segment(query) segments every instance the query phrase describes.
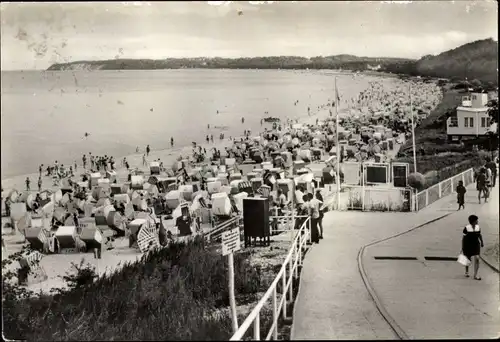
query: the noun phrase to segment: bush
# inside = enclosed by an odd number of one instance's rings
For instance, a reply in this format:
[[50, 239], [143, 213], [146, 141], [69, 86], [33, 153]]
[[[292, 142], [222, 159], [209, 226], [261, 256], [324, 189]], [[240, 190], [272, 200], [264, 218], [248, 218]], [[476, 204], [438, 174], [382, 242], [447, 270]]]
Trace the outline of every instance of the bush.
[[409, 174], [408, 179], [408, 184], [413, 188], [419, 190], [419, 191], [423, 189], [425, 185], [425, 178], [421, 173], [415, 172], [417, 173], [413, 173]]
[[[204, 238], [198, 237], [188, 242], [173, 242], [169, 247], [155, 250], [143, 256], [141, 261], [125, 264], [120, 271], [96, 279], [92, 269], [83, 265], [73, 265], [76, 274], [65, 276], [70, 289], [51, 295], [39, 295], [31, 298], [11, 296], [4, 299], [4, 319], [5, 335], [9, 338], [35, 340], [156, 340], [160, 339], [179, 340], [228, 340], [231, 335], [231, 320], [227, 313], [216, 314], [218, 308], [228, 305], [227, 275], [225, 258], [211, 248], [206, 248]], [[260, 270], [250, 266], [247, 253], [235, 254], [235, 286], [238, 295], [248, 296], [267, 289], [268, 284], [262, 279]]]

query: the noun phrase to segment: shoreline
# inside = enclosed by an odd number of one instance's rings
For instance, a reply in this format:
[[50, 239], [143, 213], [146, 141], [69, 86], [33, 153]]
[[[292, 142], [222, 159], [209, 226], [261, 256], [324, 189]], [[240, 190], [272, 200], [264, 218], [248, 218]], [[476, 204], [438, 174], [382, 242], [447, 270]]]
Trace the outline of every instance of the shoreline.
[[[122, 164], [123, 158], [126, 158], [130, 165], [130, 170], [137, 168], [142, 171], [146, 171], [145, 174], [149, 174], [149, 162], [159, 159], [163, 162], [164, 168], [169, 169], [176, 159], [180, 156], [192, 155], [192, 145], [177, 147], [152, 150], [147, 158], [147, 165], [142, 165], [142, 156], [145, 152], [134, 153], [122, 156], [116, 158], [115, 169], [117, 180], [126, 180], [128, 172]], [[15, 190], [19, 192], [26, 192], [25, 180], [27, 176], [30, 178], [30, 193], [38, 193], [37, 181], [39, 174], [35, 172], [16, 175], [1, 180], [1, 185], [4, 192]], [[207, 150], [207, 157], [211, 155], [211, 151], [214, 147], [223, 152], [225, 148], [233, 146], [233, 140], [226, 138], [220, 140], [215, 138], [213, 143], [196, 143]], [[322, 120], [328, 117], [323, 114], [328, 114], [327, 109], [321, 109], [316, 111], [312, 111], [311, 115], [305, 115], [297, 117], [298, 123], [305, 124], [311, 124], [315, 123], [316, 119]], [[52, 176], [46, 176], [45, 168], [42, 172], [42, 191], [47, 190], [53, 191], [60, 188], [61, 186], [52, 185]], [[73, 179], [78, 179], [82, 173], [83, 167], [81, 160], [77, 162], [78, 167], [74, 174]], [[259, 135], [265, 131], [263, 129], [267, 123], [263, 123], [261, 132], [252, 132], [254, 136]], [[86, 171], [90, 170], [88, 164]], [[339, 110], [339, 116], [343, 112]], [[211, 161], [206, 160], [207, 164]]]

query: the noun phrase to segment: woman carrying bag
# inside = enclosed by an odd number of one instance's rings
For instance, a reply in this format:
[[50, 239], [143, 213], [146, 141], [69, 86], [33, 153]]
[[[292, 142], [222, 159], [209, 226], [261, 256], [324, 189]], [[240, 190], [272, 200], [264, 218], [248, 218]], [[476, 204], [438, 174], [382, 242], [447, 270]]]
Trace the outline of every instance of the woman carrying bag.
[[471, 263], [463, 263], [465, 267], [465, 276], [469, 278], [469, 265], [472, 264], [474, 265], [474, 280], [482, 280], [478, 275], [480, 250], [484, 245], [483, 240], [478, 222], [478, 217], [475, 215], [470, 215], [468, 219], [469, 223], [463, 230], [462, 249], [462, 253]]

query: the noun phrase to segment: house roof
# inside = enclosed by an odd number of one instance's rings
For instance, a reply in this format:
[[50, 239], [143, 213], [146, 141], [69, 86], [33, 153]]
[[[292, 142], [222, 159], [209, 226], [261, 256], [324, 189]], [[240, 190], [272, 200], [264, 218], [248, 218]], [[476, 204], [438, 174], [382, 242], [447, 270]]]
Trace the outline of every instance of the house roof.
[[459, 106], [458, 108], [457, 106], [457, 111], [460, 110], [460, 111], [477, 112], [487, 112], [489, 108], [487, 107], [481, 107], [477, 108], [471, 107], [467, 107]]

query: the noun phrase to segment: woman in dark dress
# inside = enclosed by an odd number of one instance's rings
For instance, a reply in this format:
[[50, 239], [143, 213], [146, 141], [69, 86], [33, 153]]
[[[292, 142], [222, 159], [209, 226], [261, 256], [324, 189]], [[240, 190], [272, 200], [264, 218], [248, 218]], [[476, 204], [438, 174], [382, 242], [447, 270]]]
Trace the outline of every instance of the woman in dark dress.
[[[462, 253], [469, 259], [474, 266], [474, 279], [481, 280], [481, 279], [478, 275], [480, 250], [484, 245], [483, 240], [478, 222], [478, 218], [475, 214], [468, 217], [469, 224], [463, 229], [462, 249]], [[465, 276], [469, 277], [468, 270], [469, 272], [469, 266], [465, 266]]]

